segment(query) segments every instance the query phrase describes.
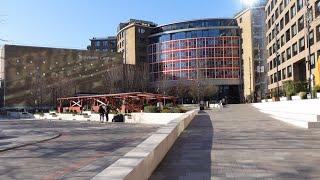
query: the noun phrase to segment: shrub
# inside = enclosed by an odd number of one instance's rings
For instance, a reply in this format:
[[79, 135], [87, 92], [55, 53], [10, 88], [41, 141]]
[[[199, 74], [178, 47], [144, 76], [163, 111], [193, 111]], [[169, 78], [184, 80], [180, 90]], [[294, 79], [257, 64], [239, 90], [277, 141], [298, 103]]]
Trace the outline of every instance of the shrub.
[[288, 81], [283, 82], [283, 88], [285, 92], [285, 94], [287, 97], [295, 95], [299, 93], [300, 92], [306, 92], [308, 88], [308, 86], [307, 82], [303, 82], [299, 81], [295, 82], [295, 81], [290, 80]]
[[307, 93], [305, 92], [300, 92], [299, 95], [301, 98], [302, 99], [307, 99]]
[[250, 103], [253, 102], [254, 99], [252, 95], [247, 95], [246, 98], [246, 102]]
[[144, 108], [144, 112], [151, 113], [157, 113], [158, 112], [158, 108], [155, 106], [145, 106]]
[[168, 103], [163, 107], [174, 107], [173, 103]]
[[320, 92], [320, 85], [317, 85], [314, 87], [314, 91], [318, 93]]
[[288, 97], [292, 96], [296, 94], [295, 90], [295, 86], [293, 81], [291, 80], [283, 82], [283, 88], [285, 92], [285, 95]]
[[306, 82], [296, 81], [298, 82], [294, 82], [295, 88], [295, 94], [298, 94], [300, 92], [307, 92], [308, 88], [308, 83]]
[[171, 110], [169, 109], [164, 109], [160, 112], [163, 113], [171, 113]]
[[273, 96], [271, 97], [276, 97], [277, 99], [277, 90], [272, 90], [271, 95]]
[[180, 107], [172, 107], [174, 108], [164, 109], [160, 112], [162, 113], [183, 113], [188, 112], [186, 110]]

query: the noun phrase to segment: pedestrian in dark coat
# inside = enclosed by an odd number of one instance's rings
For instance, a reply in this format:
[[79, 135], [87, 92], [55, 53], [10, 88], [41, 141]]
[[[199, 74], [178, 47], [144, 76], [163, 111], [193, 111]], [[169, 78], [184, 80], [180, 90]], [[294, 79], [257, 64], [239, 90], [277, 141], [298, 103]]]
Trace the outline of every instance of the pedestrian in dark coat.
[[100, 105], [98, 112], [99, 110], [100, 118], [100, 122], [103, 123], [104, 121], [104, 117], [105, 111], [103, 107], [101, 106]]
[[109, 118], [109, 116], [108, 118], [111, 108], [109, 104], [106, 106], [105, 114], [106, 116], [106, 122], [108, 122]]

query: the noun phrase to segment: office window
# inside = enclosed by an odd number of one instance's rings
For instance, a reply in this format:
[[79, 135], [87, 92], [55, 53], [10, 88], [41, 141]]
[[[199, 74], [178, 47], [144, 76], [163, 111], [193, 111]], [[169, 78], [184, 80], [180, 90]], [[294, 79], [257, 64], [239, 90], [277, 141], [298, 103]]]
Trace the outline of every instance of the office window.
[[297, 27], [296, 23], [291, 27], [292, 37], [293, 38], [297, 33]]
[[279, 16], [279, 9], [278, 7], [275, 11], [275, 18], [277, 19]]
[[278, 79], [278, 81], [281, 81], [282, 80], [281, 71], [282, 70], [279, 70], [277, 75]]
[[320, 14], [320, 0], [317, 0], [315, 3], [315, 17], [318, 17]]
[[298, 23], [298, 30], [299, 32], [304, 29], [304, 16], [300, 17], [302, 18], [299, 18]]
[[277, 23], [275, 28], [276, 30], [275, 29], [276, 35], [282, 30], [282, 28], [281, 30], [280, 25], [281, 24]]
[[305, 41], [304, 37], [300, 39], [299, 42], [299, 52], [301, 52], [305, 50]]
[[297, 43], [294, 43], [292, 47], [292, 55], [294, 56], [298, 54], [298, 47]]
[[297, 13], [295, 3], [291, 8], [291, 20], [296, 14]]
[[286, 69], [282, 69], [282, 79], [286, 79]]
[[310, 56], [311, 68], [312, 69], [316, 68], [315, 67], [315, 54], [311, 54]]
[[291, 48], [289, 47], [286, 51], [287, 56], [287, 60], [289, 60], [291, 57]]
[[271, 75], [270, 78], [270, 83], [273, 84], [274, 82], [273, 75]]
[[268, 29], [272, 28], [271, 27], [271, 20], [269, 18], [268, 25]]
[[292, 66], [291, 65], [287, 67], [287, 74], [288, 78], [292, 77]]
[[282, 30], [284, 27], [284, 21], [283, 17], [280, 21], [280, 29]]
[[272, 56], [273, 52], [272, 51], [272, 47], [270, 47], [269, 50], [269, 56]]
[[318, 43], [320, 40], [320, 26], [319, 24], [316, 28], [316, 39]]
[[304, 4], [303, 3], [304, 0], [297, 0], [297, 10], [298, 12], [302, 9]]
[[271, 33], [269, 33], [268, 38], [269, 44], [272, 40]]
[[290, 2], [290, 0], [284, 0], [284, 6], [286, 7]]
[[285, 36], [283, 34], [281, 37], [281, 44], [280, 42], [281, 48], [285, 43]]
[[280, 15], [282, 13], [284, 9], [284, 5], [282, 1], [280, 4]]
[[275, 73], [273, 75], [274, 79], [274, 83], [275, 82], [279, 81], [277, 79], [277, 73]]
[[290, 42], [289, 41], [291, 37], [290, 30], [290, 27], [286, 32], [286, 42]]
[[271, 23], [272, 25], [275, 21], [275, 15], [273, 14], [271, 18]]
[[281, 55], [281, 59], [282, 63], [286, 61], [286, 57], [285, 52], [282, 52]]
[[145, 29], [141, 28], [138, 29], [139, 34], [144, 34], [145, 33]]
[[313, 30], [312, 30], [309, 35], [309, 41], [311, 47], [314, 43], [314, 34]]
[[287, 25], [289, 23], [290, 19], [289, 10], [285, 15], [285, 25]]

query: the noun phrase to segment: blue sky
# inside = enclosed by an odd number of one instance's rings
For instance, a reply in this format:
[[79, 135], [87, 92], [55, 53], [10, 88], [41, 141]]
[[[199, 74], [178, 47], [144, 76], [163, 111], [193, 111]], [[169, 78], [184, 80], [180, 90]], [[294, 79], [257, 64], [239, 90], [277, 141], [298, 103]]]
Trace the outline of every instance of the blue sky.
[[219, 17], [231, 17], [241, 9], [241, 0], [144, 0], [0, 0], [0, 39], [4, 39], [8, 40], [7, 44], [16, 44], [42, 46], [71, 48], [84, 49], [90, 43], [88, 39], [94, 36], [100, 37], [114, 35], [118, 26], [119, 22], [124, 22], [131, 18], [141, 19], [145, 20], [152, 21], [158, 24], [165, 24], [177, 21], [202, 18]]

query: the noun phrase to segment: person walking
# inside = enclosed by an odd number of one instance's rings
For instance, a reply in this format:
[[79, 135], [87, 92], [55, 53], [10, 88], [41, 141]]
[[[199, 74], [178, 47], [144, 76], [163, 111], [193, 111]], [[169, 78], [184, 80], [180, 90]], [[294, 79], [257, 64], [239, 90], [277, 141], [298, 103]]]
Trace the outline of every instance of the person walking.
[[103, 107], [104, 106], [99, 106], [99, 111], [98, 109], [100, 116], [100, 123], [103, 123], [104, 121], [104, 117], [105, 111]]
[[105, 110], [106, 122], [108, 122], [109, 118], [109, 116], [108, 118], [111, 108], [109, 104], [110, 103], [108, 103]]

